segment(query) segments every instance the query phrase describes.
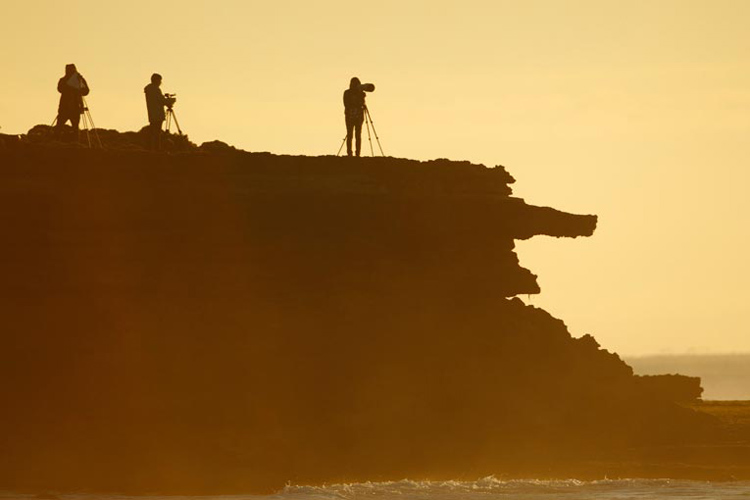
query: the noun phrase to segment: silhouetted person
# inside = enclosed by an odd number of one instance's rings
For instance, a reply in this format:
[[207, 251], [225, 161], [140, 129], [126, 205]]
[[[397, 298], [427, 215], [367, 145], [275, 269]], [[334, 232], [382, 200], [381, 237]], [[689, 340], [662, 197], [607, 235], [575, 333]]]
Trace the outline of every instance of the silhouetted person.
[[345, 118], [347, 133], [346, 141], [347, 147], [347, 155], [352, 157], [352, 133], [354, 132], [356, 139], [356, 156], [360, 156], [361, 148], [361, 135], [364, 118], [365, 97], [365, 93], [361, 88], [361, 82], [357, 77], [353, 77], [350, 81], [349, 89], [344, 91], [343, 98], [345, 109]]
[[160, 88], [162, 81], [162, 76], [156, 73], [151, 76], [151, 83], [144, 88], [146, 99], [149, 123], [150, 134], [150, 148], [153, 150], [161, 150], [161, 137], [162, 125], [166, 117], [165, 106], [174, 103], [174, 99], [167, 98], [162, 92]]
[[58, 90], [61, 94], [58, 110], [56, 129], [58, 133], [62, 132], [65, 123], [69, 120], [77, 135], [79, 129], [80, 117], [84, 111], [83, 96], [88, 95], [90, 90], [86, 81], [82, 75], [77, 70], [75, 64], [67, 64], [65, 70], [65, 76], [60, 79], [57, 86]]

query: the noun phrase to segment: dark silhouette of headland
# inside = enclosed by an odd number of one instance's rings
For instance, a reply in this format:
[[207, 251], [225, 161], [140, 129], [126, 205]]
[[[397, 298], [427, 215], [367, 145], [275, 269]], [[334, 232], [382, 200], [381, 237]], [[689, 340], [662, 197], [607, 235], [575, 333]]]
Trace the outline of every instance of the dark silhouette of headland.
[[47, 142], [44, 134], [0, 138], [0, 221], [4, 236], [0, 251], [0, 340], [0, 490], [188, 493], [241, 493], [274, 491], [285, 484], [398, 479], [474, 479], [481, 476], [548, 478], [676, 477], [702, 479], [750, 478], [747, 448], [737, 447], [718, 418], [692, 408], [700, 393], [699, 379], [638, 376], [615, 354], [602, 349], [590, 334], [574, 339], [562, 321], [516, 297], [540, 292], [535, 274], [519, 265], [513, 241], [540, 235], [575, 238], [593, 235], [598, 218], [530, 205], [512, 195], [513, 178], [506, 169], [445, 160], [422, 162], [392, 158], [296, 157], [238, 151], [220, 142], [184, 146], [178, 154], [148, 153], [149, 131], [128, 135], [99, 131], [108, 150], [94, 150]]

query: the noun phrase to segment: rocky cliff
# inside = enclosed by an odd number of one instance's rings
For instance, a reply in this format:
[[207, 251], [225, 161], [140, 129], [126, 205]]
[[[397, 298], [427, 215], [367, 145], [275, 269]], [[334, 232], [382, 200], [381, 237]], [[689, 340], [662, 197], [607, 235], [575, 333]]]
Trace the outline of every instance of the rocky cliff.
[[[638, 445], [706, 440], [715, 433], [712, 420], [676, 405], [664, 391], [648, 390], [617, 355], [600, 348], [592, 336], [572, 337], [563, 322], [515, 297], [540, 291], [534, 275], [519, 265], [513, 241], [542, 234], [560, 237], [591, 236], [598, 220], [592, 215], [575, 215], [529, 205], [511, 194], [512, 177], [505, 169], [444, 160], [421, 162], [388, 158], [287, 157], [210, 147], [170, 155], [118, 150], [98, 150], [14, 144], [0, 151], [0, 225], [4, 235], [0, 253], [0, 340], [0, 395], [5, 409], [0, 416], [0, 487], [176, 493], [270, 491], [286, 484], [376, 479], [477, 477], [487, 475], [566, 477], [584, 460], [609, 460]], [[614, 473], [606, 467], [589, 469], [589, 477]]]

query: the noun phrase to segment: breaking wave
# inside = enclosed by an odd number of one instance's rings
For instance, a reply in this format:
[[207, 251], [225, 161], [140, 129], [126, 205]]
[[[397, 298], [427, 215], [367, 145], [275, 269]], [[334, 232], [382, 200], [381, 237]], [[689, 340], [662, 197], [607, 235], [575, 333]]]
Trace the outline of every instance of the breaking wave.
[[420, 481], [408, 480], [377, 482], [346, 483], [317, 486], [288, 485], [276, 494], [268, 495], [167, 496], [142, 496], [74, 494], [68, 495], [21, 495], [9, 493], [0, 493], [0, 500], [36, 500], [46, 498], [57, 500], [308, 500], [372, 499], [379, 500], [584, 500], [703, 499], [750, 499], [750, 481], [709, 482], [663, 479], [610, 479], [591, 481], [569, 480], [503, 480], [490, 476], [474, 481]]
[[750, 482], [727, 482], [723, 483], [659, 479], [610, 479], [591, 481], [569, 480], [502, 480], [491, 476], [474, 481], [417, 481], [407, 480], [384, 482], [371, 482], [317, 486], [302, 486], [288, 485], [277, 497], [293, 500], [302, 498], [333, 499], [379, 498], [461, 500], [486, 500], [496, 497], [500, 499], [527, 499], [538, 498], [561, 499], [598, 499], [675, 498], [747, 498], [750, 494]]

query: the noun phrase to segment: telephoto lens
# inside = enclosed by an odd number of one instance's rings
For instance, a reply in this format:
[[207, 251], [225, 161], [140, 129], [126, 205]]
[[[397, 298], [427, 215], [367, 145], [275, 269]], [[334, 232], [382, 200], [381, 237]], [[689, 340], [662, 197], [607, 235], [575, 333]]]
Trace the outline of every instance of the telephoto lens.
[[366, 92], [373, 92], [375, 89], [375, 85], [371, 83], [360, 84], [360, 89]]

